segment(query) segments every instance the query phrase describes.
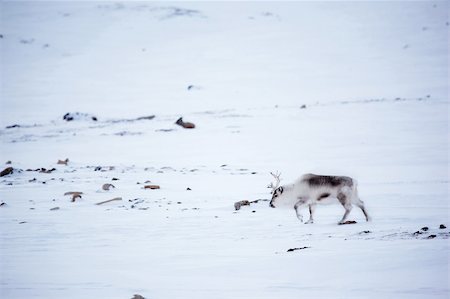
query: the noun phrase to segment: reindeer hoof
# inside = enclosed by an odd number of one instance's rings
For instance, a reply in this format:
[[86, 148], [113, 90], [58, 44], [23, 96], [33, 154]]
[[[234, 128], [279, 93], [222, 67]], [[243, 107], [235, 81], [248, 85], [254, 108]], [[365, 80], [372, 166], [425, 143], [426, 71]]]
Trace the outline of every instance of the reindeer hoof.
[[337, 224], [341, 225], [354, 224], [358, 223], [357, 222], [352, 220], [348, 220], [346, 221], [341, 221]]
[[304, 223], [307, 224], [313, 224], [314, 223], [313, 220], [309, 219], [311, 220], [309, 220], [306, 222]]

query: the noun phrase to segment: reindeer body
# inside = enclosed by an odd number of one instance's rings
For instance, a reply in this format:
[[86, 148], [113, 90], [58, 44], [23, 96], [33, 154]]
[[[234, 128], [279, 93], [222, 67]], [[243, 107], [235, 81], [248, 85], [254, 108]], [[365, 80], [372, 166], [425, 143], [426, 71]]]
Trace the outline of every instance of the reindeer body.
[[[325, 204], [336, 198], [342, 204], [345, 210], [344, 215], [339, 223], [344, 223], [354, 204], [360, 208], [369, 222], [370, 218], [365, 208], [363, 201], [360, 200], [357, 189], [357, 184], [355, 180], [349, 177], [343, 176], [328, 176], [309, 174], [305, 174], [298, 179], [295, 183], [281, 186], [280, 187], [271, 185], [273, 189], [272, 198], [270, 206], [274, 208], [283, 206], [294, 207], [297, 216], [300, 221], [304, 220], [299, 210], [303, 207], [309, 206], [310, 218], [306, 223], [314, 223], [313, 215], [317, 204]], [[274, 177], [276, 177], [279, 185], [279, 175]]]

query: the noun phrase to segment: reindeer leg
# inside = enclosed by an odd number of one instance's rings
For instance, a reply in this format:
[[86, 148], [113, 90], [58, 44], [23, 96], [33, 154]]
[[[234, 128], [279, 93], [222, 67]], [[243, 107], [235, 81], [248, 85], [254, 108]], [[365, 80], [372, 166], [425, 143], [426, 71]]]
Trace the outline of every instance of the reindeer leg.
[[296, 212], [297, 217], [302, 223], [303, 221], [303, 217], [300, 212], [300, 208], [306, 204], [307, 200], [307, 199], [299, 197], [299, 201], [295, 204], [294, 208]]
[[316, 205], [314, 204], [310, 204], [309, 207], [310, 217], [308, 221], [304, 223], [306, 224], [310, 224], [314, 223], [313, 215], [315, 210]]
[[337, 196], [337, 197], [339, 201], [343, 206], [345, 210], [345, 212], [340, 222], [339, 223], [341, 224], [345, 222], [348, 216], [352, 209], [352, 205], [347, 196], [343, 193], [339, 193]]
[[360, 197], [355, 197], [354, 200], [355, 205], [359, 207], [361, 209], [365, 216], [366, 220], [367, 221], [371, 221], [371, 217], [370, 217], [365, 208], [364, 203], [363, 201], [358, 198]]

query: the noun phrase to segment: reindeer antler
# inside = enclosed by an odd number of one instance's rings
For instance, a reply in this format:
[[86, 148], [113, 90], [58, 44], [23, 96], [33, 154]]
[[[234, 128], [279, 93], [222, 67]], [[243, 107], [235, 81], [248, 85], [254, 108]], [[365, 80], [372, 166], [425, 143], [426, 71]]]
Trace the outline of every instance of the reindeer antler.
[[279, 187], [281, 179], [280, 180], [281, 172], [276, 172], [275, 174], [271, 172], [269, 173], [275, 178], [276, 182], [275, 186], [273, 182], [271, 182], [268, 186], [268, 188], [271, 188], [272, 190], [273, 191], [277, 189]]

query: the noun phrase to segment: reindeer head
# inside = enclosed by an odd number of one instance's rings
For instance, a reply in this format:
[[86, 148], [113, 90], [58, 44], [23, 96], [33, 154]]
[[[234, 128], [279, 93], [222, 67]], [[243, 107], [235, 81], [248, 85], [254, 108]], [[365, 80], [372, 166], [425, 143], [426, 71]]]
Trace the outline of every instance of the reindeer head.
[[280, 183], [280, 177], [281, 173], [276, 172], [278, 173], [275, 174], [271, 172], [270, 174], [275, 178], [275, 185], [273, 182], [267, 187], [272, 189], [272, 198], [270, 202], [270, 207], [275, 208], [274, 202], [275, 204], [275, 199], [281, 195], [283, 193], [284, 189], [283, 187], [279, 187]]

